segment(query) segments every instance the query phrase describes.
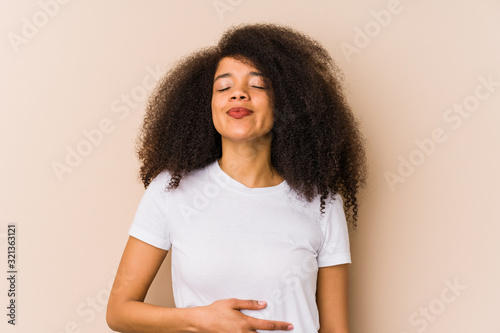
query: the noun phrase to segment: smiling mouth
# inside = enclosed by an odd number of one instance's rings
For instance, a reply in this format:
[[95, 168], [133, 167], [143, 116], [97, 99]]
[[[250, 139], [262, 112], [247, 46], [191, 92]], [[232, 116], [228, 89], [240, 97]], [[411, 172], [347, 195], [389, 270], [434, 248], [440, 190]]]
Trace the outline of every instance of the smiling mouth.
[[253, 111], [246, 108], [240, 107], [236, 107], [232, 108], [226, 113], [230, 116], [236, 119], [240, 119], [253, 113]]

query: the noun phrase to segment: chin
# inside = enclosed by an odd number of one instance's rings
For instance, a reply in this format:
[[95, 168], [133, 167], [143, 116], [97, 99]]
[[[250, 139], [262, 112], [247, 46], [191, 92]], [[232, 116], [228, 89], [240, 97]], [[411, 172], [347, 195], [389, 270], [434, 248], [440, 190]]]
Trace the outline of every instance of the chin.
[[261, 135], [258, 135], [246, 133], [233, 133], [229, 135], [221, 135], [224, 140], [235, 142], [240, 142], [238, 143], [245, 142], [262, 140], [265, 141], [270, 140], [271, 136], [270, 137], [270, 133]]
[[255, 137], [248, 136], [244, 135], [231, 135], [229, 136], [223, 136], [223, 137], [226, 141], [237, 142], [243, 142], [250, 141], [255, 139]]

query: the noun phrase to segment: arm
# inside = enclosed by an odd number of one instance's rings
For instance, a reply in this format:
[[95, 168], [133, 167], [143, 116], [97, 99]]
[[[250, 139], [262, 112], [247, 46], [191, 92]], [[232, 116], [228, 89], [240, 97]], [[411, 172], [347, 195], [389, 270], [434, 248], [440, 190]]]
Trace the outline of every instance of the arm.
[[160, 332], [164, 333], [197, 332], [255, 332], [255, 329], [270, 330], [287, 330], [289, 323], [275, 321], [263, 320], [243, 315], [239, 310], [244, 309], [258, 310], [265, 308], [267, 304], [258, 304], [257, 301], [232, 299], [217, 301], [208, 306], [188, 308], [170, 308], [155, 306], [144, 302], [148, 289], [168, 252], [129, 236], [109, 298], [106, 317], [107, 323], [112, 330], [125, 333], [130, 332], [138, 333], [143, 332], [151, 333]]
[[316, 298], [319, 312], [320, 328], [319, 333], [349, 333], [348, 316], [348, 264], [339, 265], [319, 268], [318, 277]]
[[[169, 309], [143, 303], [148, 290], [162, 263], [168, 252], [152, 246], [133, 237], [129, 237], [118, 270], [109, 298], [106, 316], [107, 323], [112, 330], [123, 332], [189, 332], [190, 328], [185, 312], [180, 309]], [[168, 323], [171, 328], [169, 331], [162, 329]]]

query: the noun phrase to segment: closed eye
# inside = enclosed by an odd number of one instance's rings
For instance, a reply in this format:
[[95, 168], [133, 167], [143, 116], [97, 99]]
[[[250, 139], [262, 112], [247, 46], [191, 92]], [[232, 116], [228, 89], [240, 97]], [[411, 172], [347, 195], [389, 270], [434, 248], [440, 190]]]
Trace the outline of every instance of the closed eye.
[[226, 87], [228, 88], [226, 88], [216, 90], [220, 92], [228, 90], [230, 87]]
[[266, 88], [261, 86], [257, 86], [253, 85], [252, 87], [260, 89], [266, 89]]

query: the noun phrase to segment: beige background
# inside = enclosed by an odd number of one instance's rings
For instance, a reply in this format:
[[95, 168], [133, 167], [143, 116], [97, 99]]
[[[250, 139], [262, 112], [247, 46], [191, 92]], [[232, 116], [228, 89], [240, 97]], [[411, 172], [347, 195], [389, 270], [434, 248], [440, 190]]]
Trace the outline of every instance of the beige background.
[[[109, 332], [105, 322], [105, 305], [111, 283], [127, 238], [127, 231], [144, 190], [137, 176], [138, 166], [133, 144], [144, 112], [144, 102], [158, 74], [188, 52], [215, 43], [227, 26], [242, 22], [280, 22], [297, 28], [322, 41], [344, 71], [348, 100], [361, 121], [368, 144], [371, 183], [363, 193], [359, 229], [351, 235], [350, 311], [352, 332], [398, 333], [435, 332], [499, 332], [500, 290], [499, 194], [500, 138], [500, 2], [492, 0], [462, 1], [403, 0], [399, 1], [244, 1], [240, 0], [138, 1], [42, 1], [0, 2], [1, 34], [1, 130], [0, 265], [6, 273], [6, 224], [18, 224], [18, 326], [6, 325], [7, 280], [0, 279], [1, 332]], [[155, 282], [147, 299], [157, 304], [173, 306], [167, 261]], [[463, 115], [452, 110], [465, 103]], [[71, 156], [70, 150], [80, 151], [86, 156]], [[94, 133], [92, 144], [83, 133]], [[486, 87], [481, 80], [493, 81]]]

